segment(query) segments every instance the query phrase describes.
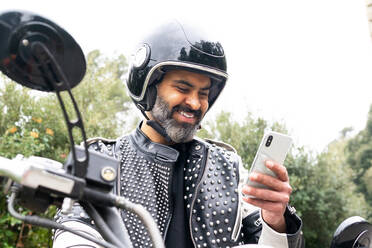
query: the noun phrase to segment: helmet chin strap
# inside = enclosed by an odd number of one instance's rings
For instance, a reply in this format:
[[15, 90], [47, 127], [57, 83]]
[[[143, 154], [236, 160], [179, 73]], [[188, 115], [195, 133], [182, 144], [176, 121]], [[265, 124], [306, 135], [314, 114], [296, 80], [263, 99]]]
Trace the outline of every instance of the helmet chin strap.
[[170, 143], [173, 142], [169, 135], [167, 134], [165, 129], [157, 122], [153, 120], [150, 120], [145, 112], [141, 110], [141, 111], [147, 120], [147, 122], [146, 123], [162, 136], [165, 138], [166, 142]]
[[168, 143], [171, 143], [172, 141], [172, 140], [166, 132], [164, 128], [157, 122], [153, 120], [147, 120], [147, 125], [149, 125], [150, 126], [162, 136], [163, 136]]

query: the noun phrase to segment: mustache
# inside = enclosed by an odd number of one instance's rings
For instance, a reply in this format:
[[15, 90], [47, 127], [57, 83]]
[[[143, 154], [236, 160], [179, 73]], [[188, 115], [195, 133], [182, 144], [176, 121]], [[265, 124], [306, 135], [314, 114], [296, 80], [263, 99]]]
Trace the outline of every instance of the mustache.
[[202, 113], [201, 109], [195, 110], [192, 109], [188, 107], [180, 105], [176, 105], [178, 106], [174, 106], [171, 112], [171, 115], [169, 116], [172, 116], [174, 112], [178, 111], [182, 111], [187, 112], [194, 114], [195, 117], [199, 119], [202, 117]]

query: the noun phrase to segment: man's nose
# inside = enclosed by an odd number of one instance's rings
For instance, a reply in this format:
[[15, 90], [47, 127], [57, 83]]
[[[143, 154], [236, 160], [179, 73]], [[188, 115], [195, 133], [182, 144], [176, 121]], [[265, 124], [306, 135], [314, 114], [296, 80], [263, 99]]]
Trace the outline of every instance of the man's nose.
[[199, 110], [201, 106], [200, 99], [199, 100], [199, 95], [196, 91], [196, 93], [192, 92], [194, 93], [191, 93], [187, 96], [186, 101], [185, 103], [193, 110]]

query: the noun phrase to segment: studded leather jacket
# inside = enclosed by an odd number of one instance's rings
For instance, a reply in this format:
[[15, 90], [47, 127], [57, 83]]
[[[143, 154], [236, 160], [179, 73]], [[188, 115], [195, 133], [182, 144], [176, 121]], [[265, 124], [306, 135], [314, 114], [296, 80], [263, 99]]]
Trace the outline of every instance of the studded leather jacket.
[[[198, 139], [193, 139], [184, 170], [184, 194], [189, 226], [189, 230], [194, 247], [232, 247], [243, 244], [252, 243], [258, 243], [283, 247], [298, 248], [303, 243], [301, 232], [302, 222], [289, 207], [285, 214], [287, 225], [292, 229], [291, 234], [278, 234], [262, 221], [258, 210], [251, 211], [252, 206], [242, 202], [239, 187], [240, 176], [239, 172], [240, 158], [232, 147], [226, 144]], [[95, 139], [89, 142], [92, 149], [120, 159], [119, 176], [115, 191], [133, 202], [143, 205], [150, 213], [155, 220], [164, 239], [165, 239], [170, 221], [172, 217], [172, 198], [171, 191], [173, 168], [177, 160], [179, 152], [171, 147], [152, 142], [138, 127], [133, 133], [115, 140]], [[151, 247], [151, 242], [145, 228], [137, 216], [126, 211], [121, 211], [122, 217], [134, 247]], [[58, 221], [63, 222], [74, 218], [82, 222], [81, 214], [67, 216], [58, 215]]]

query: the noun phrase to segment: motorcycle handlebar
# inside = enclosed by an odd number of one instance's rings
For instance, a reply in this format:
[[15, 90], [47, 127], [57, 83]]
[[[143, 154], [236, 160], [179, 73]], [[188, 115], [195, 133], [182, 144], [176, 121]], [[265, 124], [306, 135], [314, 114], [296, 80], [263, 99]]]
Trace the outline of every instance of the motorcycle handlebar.
[[0, 156], [0, 175], [3, 176], [7, 177], [11, 179], [16, 182], [20, 183], [24, 175], [29, 168], [29, 165], [26, 165], [26, 164], [16, 160], [13, 160], [3, 157]]
[[25, 158], [21, 155], [17, 155], [14, 159], [10, 159], [0, 156], [0, 176], [4, 176], [10, 178], [21, 185], [34, 189], [41, 187], [51, 190], [55, 193], [60, 192], [61, 196], [70, 197], [80, 200], [84, 200], [90, 202], [99, 202], [107, 206], [114, 206], [137, 214], [149, 230], [150, 235], [155, 248], [156, 247], [162, 248], [164, 245], [159, 231], [156, 224], [152, 219], [151, 215], [140, 205], [132, 203], [123, 197], [118, 196], [110, 193], [105, 193], [85, 186], [85, 182], [78, 178], [67, 174], [62, 168], [62, 164], [56, 161], [40, 157], [32, 156], [28, 158]]
[[10, 178], [14, 181], [24, 186], [31, 188], [36, 189], [41, 186], [67, 195], [71, 194], [73, 190], [75, 185], [75, 181], [67, 176], [62, 168], [62, 164], [56, 161], [49, 159], [40, 157], [32, 156], [28, 158], [24, 158], [22, 155], [18, 155], [13, 159], [8, 159], [4, 157], [0, 157], [0, 176], [4, 176]]

